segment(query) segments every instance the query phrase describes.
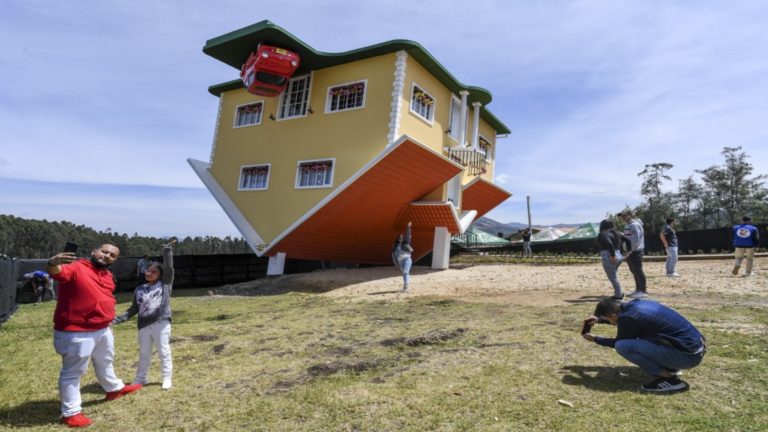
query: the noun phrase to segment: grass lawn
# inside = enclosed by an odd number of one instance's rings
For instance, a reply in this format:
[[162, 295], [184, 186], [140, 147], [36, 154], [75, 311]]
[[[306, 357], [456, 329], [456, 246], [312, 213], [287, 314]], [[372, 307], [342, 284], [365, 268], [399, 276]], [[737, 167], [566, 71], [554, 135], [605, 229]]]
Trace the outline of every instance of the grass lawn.
[[[763, 297], [688, 306], [683, 298], [674, 305], [707, 335], [710, 349], [701, 366], [684, 373], [692, 388], [686, 393], [664, 396], [641, 394], [636, 389], [650, 379], [612, 350], [585, 342], [579, 335], [580, 322], [594, 307], [595, 297], [575, 297], [562, 306], [528, 306], [474, 302], [428, 297], [363, 302], [297, 291], [272, 295], [241, 297], [207, 296], [205, 290], [176, 290], [173, 300], [174, 388], [168, 392], [160, 390], [158, 358], [153, 358], [149, 385], [136, 394], [106, 404], [91, 368], [81, 382], [85, 413], [93, 419], [95, 431], [256, 431], [768, 431], [768, 318]], [[25, 305], [0, 329], [0, 430], [60, 430], [57, 382], [60, 359], [52, 347], [52, 302], [40, 306]], [[135, 319], [114, 328], [116, 337], [116, 371], [123, 380], [131, 382], [139, 355]], [[118, 312], [127, 309], [129, 294], [119, 294]], [[614, 335], [615, 328], [596, 325], [595, 334]]]

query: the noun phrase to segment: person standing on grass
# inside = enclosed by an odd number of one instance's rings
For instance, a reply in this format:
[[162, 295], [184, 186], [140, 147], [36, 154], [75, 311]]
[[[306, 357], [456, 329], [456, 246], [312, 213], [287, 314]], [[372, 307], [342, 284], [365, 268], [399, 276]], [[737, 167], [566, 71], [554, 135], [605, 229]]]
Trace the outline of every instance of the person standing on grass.
[[623, 234], [631, 241], [631, 249], [629, 253], [625, 255], [626, 261], [634, 279], [636, 290], [628, 296], [634, 298], [642, 298], [647, 297], [646, 277], [643, 268], [644, 242], [644, 232], [642, 220], [633, 217], [631, 210], [627, 209], [617, 214], [626, 223]]
[[412, 264], [412, 259], [411, 255], [413, 251], [411, 244], [412, 239], [411, 235], [412, 231], [412, 222], [409, 220], [406, 230], [405, 235], [400, 234], [393, 245], [392, 254], [392, 258], [395, 265], [402, 273], [404, 285], [402, 291], [404, 293], [409, 293], [410, 289], [409, 285], [410, 279], [410, 275], [409, 275]]
[[59, 283], [59, 294], [54, 315], [54, 346], [62, 361], [58, 384], [61, 401], [61, 421], [70, 427], [85, 427], [93, 422], [82, 413], [80, 381], [91, 359], [97, 380], [106, 393], [106, 400], [111, 401], [140, 389], [142, 385], [127, 385], [115, 375], [113, 364], [114, 354], [114, 338], [110, 325], [115, 316], [115, 278], [107, 268], [118, 259], [120, 251], [114, 244], [104, 244], [92, 251], [90, 259], [77, 259], [73, 253], [65, 252], [57, 254], [48, 260], [48, 274]]
[[528, 227], [523, 230], [523, 257], [532, 257], [531, 243], [531, 231]]
[[597, 240], [599, 247], [599, 251], [603, 268], [609, 281], [614, 289], [614, 299], [623, 299], [623, 295], [617, 272], [619, 267], [623, 260], [623, 256], [621, 250], [623, 245], [625, 250], [630, 250], [631, 246], [630, 240], [617, 231], [615, 229], [612, 221], [606, 219], [600, 222], [599, 232]]
[[[582, 336], [585, 340], [615, 349], [617, 353], [656, 378], [639, 389], [644, 392], [663, 393], [679, 392], [688, 389], [688, 384], [679, 378], [680, 370], [693, 368], [700, 364], [706, 351], [706, 341], [703, 335], [686, 319], [673, 309], [659, 303], [644, 298], [626, 302], [608, 298], [600, 301], [595, 308], [594, 314], [583, 321], [584, 327]], [[596, 323], [606, 323], [617, 326], [616, 338], [606, 338], [592, 335], [588, 330]]]
[[131, 306], [127, 311], [114, 319], [111, 323], [116, 324], [122, 323], [138, 313], [138, 338], [140, 349], [140, 356], [134, 383], [143, 385], [147, 383], [147, 374], [151, 361], [152, 348], [156, 345], [161, 364], [162, 390], [170, 390], [172, 386], [172, 358], [170, 346], [171, 322], [171, 315], [170, 300], [174, 276], [173, 256], [172, 249], [174, 240], [163, 246], [163, 263], [154, 263], [147, 268], [144, 275], [146, 282], [138, 286], [135, 290]]
[[661, 241], [664, 246], [667, 255], [665, 267], [667, 277], [680, 277], [680, 276], [675, 269], [678, 258], [678, 239], [675, 231], [676, 221], [674, 218], [666, 218], [666, 224], [659, 236]]
[[731, 274], [738, 276], [742, 260], [746, 258], [746, 262], [745, 277], [751, 277], [755, 250], [758, 246], [759, 242], [759, 235], [758, 230], [755, 226], [751, 224], [751, 218], [745, 215], [742, 219], [742, 224], [734, 225], [732, 230], [733, 244], [735, 251], [735, 264]]

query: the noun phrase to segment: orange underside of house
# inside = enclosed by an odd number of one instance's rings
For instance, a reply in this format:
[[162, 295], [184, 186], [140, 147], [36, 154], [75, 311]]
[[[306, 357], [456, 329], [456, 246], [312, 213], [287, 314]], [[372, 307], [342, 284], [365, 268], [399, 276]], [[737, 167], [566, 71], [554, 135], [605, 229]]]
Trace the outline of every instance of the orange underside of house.
[[477, 181], [462, 191], [462, 208], [466, 210], [477, 210], [477, 214], [476, 219], [484, 215], [511, 196], [511, 194], [482, 179]]
[[287, 258], [390, 265], [392, 246], [399, 233], [403, 233], [409, 217], [413, 217], [413, 238], [414, 258], [418, 259], [433, 250], [434, 226], [455, 226], [455, 222], [445, 225], [448, 221], [445, 203], [413, 210], [412, 202], [417, 201], [459, 173], [461, 169], [441, 156], [409, 141], [404, 141], [372, 167], [311, 215], [300, 225], [271, 247], [266, 254], [272, 256], [279, 252], [286, 253]]

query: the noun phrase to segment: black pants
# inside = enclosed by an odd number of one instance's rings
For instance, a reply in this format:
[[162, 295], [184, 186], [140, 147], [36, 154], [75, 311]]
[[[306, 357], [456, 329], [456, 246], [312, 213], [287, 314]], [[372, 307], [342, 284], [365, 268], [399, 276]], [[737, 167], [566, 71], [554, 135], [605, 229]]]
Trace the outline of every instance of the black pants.
[[642, 264], [643, 256], [643, 251], [635, 251], [628, 256], [626, 260], [630, 270], [634, 278], [636, 289], [636, 291], [646, 292], [646, 277], [644, 273]]

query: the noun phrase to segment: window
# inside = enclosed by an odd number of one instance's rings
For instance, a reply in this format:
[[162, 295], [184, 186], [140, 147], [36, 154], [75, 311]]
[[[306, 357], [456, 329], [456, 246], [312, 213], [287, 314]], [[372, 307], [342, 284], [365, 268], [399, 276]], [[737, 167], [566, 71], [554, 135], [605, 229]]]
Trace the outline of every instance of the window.
[[364, 103], [366, 86], [366, 80], [353, 83], [340, 85], [328, 89], [326, 108], [326, 113], [349, 110], [363, 107]]
[[434, 118], [434, 113], [435, 99], [415, 84], [413, 84], [410, 108], [411, 111], [431, 124]]
[[300, 161], [298, 165], [297, 171], [296, 188], [310, 188], [331, 187], [333, 179], [333, 173], [334, 159], [324, 159], [326, 160]]
[[478, 139], [478, 151], [484, 155], [484, 156], [488, 157], [489, 149], [490, 151], [491, 146], [490, 142], [481, 136], [479, 136]]
[[451, 111], [449, 120], [449, 124], [448, 128], [450, 137], [459, 142], [460, 123], [461, 113], [461, 103], [459, 99], [455, 97], [452, 97], [451, 106]]
[[240, 177], [238, 190], [266, 190], [268, 187], [270, 164], [263, 165], [251, 165], [242, 167]]
[[280, 96], [280, 105], [278, 111], [278, 119], [286, 119], [305, 116], [307, 111], [309, 95], [310, 79], [310, 75], [294, 78], [290, 80], [286, 89]]
[[262, 119], [263, 105], [263, 101], [244, 105], [237, 106], [234, 126], [235, 128], [260, 124]]

